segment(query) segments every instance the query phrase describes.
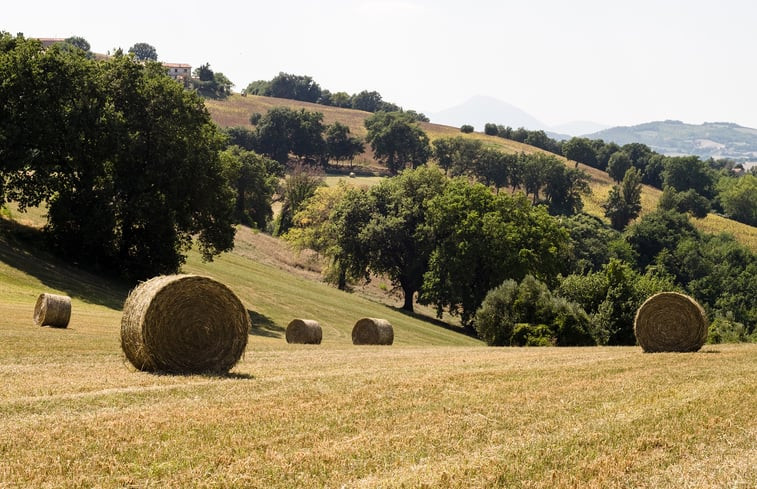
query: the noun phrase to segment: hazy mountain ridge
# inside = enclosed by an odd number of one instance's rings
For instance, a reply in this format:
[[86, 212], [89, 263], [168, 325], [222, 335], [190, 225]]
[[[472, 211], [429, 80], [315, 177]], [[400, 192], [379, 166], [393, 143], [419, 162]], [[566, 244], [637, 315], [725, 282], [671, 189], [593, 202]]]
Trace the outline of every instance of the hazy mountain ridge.
[[656, 151], [668, 155], [694, 155], [704, 158], [712, 157], [716, 159], [727, 158], [739, 161], [752, 161], [757, 159], [757, 130], [728, 122], [708, 122], [698, 125], [689, 124], [674, 120], [648, 122], [633, 126], [620, 126], [586, 135], [592, 139], [601, 139], [614, 142], [621, 145], [636, 142], [645, 144]]
[[493, 123], [514, 128], [523, 127], [530, 130], [544, 130], [549, 137], [559, 140], [568, 139], [573, 136], [580, 136], [612, 142], [622, 145], [630, 143], [643, 143], [659, 153], [673, 156], [680, 155], [694, 155], [704, 158], [727, 158], [743, 162], [757, 162], [757, 130], [729, 122], [706, 122], [699, 125], [689, 124], [676, 120], [654, 121], [631, 126], [621, 126], [611, 127], [591, 121], [576, 121], [554, 126], [548, 126], [522, 109], [492, 97], [478, 95], [461, 104], [442, 111], [428, 113], [432, 122], [457, 127], [467, 123], [482, 132], [486, 123]]

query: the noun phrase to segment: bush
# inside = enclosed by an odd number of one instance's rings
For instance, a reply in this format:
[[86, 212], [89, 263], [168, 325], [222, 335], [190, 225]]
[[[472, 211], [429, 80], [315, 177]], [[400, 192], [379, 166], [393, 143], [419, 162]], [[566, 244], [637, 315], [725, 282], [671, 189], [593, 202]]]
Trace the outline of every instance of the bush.
[[507, 280], [499, 286], [488, 293], [476, 314], [475, 327], [481, 339], [491, 346], [509, 346], [515, 324], [512, 308], [517, 291], [518, 285], [514, 280]]
[[497, 125], [493, 123], [487, 123], [485, 124], [484, 133], [487, 135], [496, 136], [499, 134], [499, 130]]
[[257, 112], [250, 114], [249, 121], [251, 125], [257, 125], [260, 121], [262, 118], [262, 114], [258, 112]]
[[470, 133], [471, 133], [474, 131], [474, 127], [471, 125], [466, 124], [461, 126], [460, 131], [467, 134]]
[[540, 345], [579, 346], [596, 344], [589, 317], [579, 305], [561, 297], [552, 295], [545, 284], [529, 275], [519, 284], [512, 280], [507, 280], [487, 294], [475, 317], [475, 327], [481, 339], [491, 346], [535, 346]]
[[712, 344], [727, 343], [735, 343], [748, 340], [745, 325], [736, 321], [731, 317], [725, 317], [719, 314], [709, 326], [707, 342]]
[[556, 339], [553, 335], [551, 329], [547, 326], [543, 324], [534, 325], [527, 323], [517, 323], [514, 328], [511, 343], [512, 346], [556, 346]]

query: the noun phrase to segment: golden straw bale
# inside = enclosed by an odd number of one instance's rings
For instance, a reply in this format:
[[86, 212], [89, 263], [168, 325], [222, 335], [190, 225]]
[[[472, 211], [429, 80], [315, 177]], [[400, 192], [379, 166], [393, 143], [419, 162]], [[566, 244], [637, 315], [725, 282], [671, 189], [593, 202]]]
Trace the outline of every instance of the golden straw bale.
[[698, 351], [706, 340], [708, 329], [708, 323], [705, 311], [694, 299], [686, 295], [674, 292], [663, 292], [652, 296], [646, 300], [638, 310], [634, 322], [634, 331], [639, 344], [645, 352], [691, 352]]
[[183, 373], [226, 373], [239, 361], [246, 347], [251, 324], [248, 312], [234, 293], [224, 285], [210, 278], [193, 275], [169, 275], [156, 277], [139, 285], [129, 295], [125, 303], [121, 324], [121, 346], [127, 358], [137, 369], [154, 372]]
[[66, 328], [69, 324], [71, 313], [71, 298], [67, 296], [46, 293], [42, 293], [37, 299], [34, 310], [34, 323], [38, 326], [48, 325], [52, 327], [61, 328]]
[[352, 340], [354, 345], [392, 345], [394, 338], [393, 326], [386, 319], [368, 318], [361, 318], [354, 326], [352, 332]]
[[320, 344], [322, 340], [322, 329], [319, 323], [315, 320], [303, 319], [293, 319], [288, 325], [286, 329], [286, 339], [287, 343], [304, 344]]

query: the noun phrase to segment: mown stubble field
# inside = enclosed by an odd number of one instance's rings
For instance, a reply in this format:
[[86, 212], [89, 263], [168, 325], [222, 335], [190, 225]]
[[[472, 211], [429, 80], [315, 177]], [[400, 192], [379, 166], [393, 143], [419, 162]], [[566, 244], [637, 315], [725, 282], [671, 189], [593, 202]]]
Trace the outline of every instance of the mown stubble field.
[[23, 313], [19, 305], [0, 321], [0, 379], [0, 487], [258, 487], [262, 488], [321, 487], [706, 487], [757, 488], [757, 345], [711, 345], [694, 354], [643, 354], [639, 348], [509, 348], [421, 346], [355, 347], [347, 345], [289, 346], [279, 338], [252, 338], [243, 361], [226, 377], [152, 375], [136, 371], [125, 362], [118, 345], [118, 313], [106, 311], [68, 330], [37, 328], [8, 320]]

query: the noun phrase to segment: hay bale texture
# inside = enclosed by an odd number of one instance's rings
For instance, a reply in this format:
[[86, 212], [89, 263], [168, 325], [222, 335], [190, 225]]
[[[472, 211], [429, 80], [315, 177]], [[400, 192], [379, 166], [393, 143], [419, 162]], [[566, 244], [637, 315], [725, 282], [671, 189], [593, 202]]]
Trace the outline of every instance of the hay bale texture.
[[181, 373], [226, 373], [237, 363], [245, 350], [251, 325], [248, 312], [234, 293], [224, 285], [210, 278], [193, 275], [169, 275], [156, 277], [141, 284], [130, 293], [125, 303], [121, 324], [121, 346], [128, 360], [139, 370], [154, 372]]
[[320, 344], [322, 340], [322, 329], [319, 323], [315, 320], [303, 319], [293, 319], [288, 325], [286, 329], [286, 339], [287, 343], [302, 344]]
[[352, 332], [352, 340], [354, 345], [392, 345], [394, 338], [393, 327], [387, 320], [374, 318], [362, 318], [355, 323]]
[[67, 296], [46, 293], [42, 293], [38, 298], [35, 305], [33, 318], [34, 322], [37, 326], [49, 326], [59, 328], [66, 328], [69, 324], [71, 313], [71, 298]]
[[652, 296], [646, 300], [638, 310], [634, 322], [634, 331], [639, 344], [645, 352], [691, 352], [698, 351], [706, 340], [708, 329], [708, 323], [705, 311], [694, 299], [686, 295], [674, 292], [663, 292]]

